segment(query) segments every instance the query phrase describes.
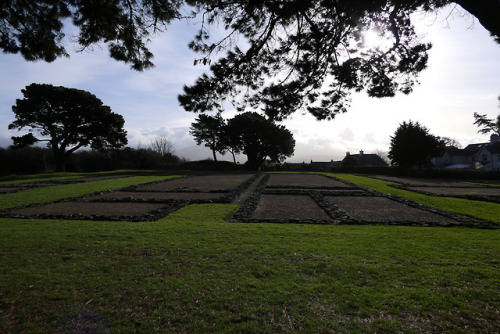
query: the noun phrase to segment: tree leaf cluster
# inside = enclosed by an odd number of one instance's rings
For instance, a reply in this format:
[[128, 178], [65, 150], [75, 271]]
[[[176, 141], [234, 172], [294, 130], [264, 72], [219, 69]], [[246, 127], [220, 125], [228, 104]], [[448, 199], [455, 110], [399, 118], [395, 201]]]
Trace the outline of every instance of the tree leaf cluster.
[[286, 158], [293, 155], [295, 144], [292, 133], [283, 126], [275, 124], [273, 121], [258, 113], [254, 112], [245, 112], [238, 115], [226, 122], [220, 114], [213, 116], [201, 113], [194, 123], [193, 121], [190, 132], [199, 146], [203, 143], [212, 150], [214, 160], [217, 162], [216, 153], [223, 154], [228, 151], [232, 153], [234, 161], [234, 155], [240, 153], [247, 155], [247, 166], [253, 169], [257, 169], [268, 159], [276, 163], [282, 163]]
[[430, 134], [428, 129], [417, 122], [408, 121], [410, 122], [403, 122], [397, 129], [395, 133], [391, 138], [390, 149], [388, 156], [391, 160], [393, 165], [395, 165], [408, 168], [414, 166], [420, 167], [431, 160], [432, 158], [441, 154], [444, 150], [445, 146], [445, 142], [438, 137]]
[[197, 144], [200, 145], [203, 143], [212, 151], [214, 161], [217, 161], [216, 153], [224, 154], [228, 148], [223, 142], [225, 125], [225, 121], [220, 114], [213, 116], [205, 114], [200, 114], [196, 120], [191, 124], [190, 133], [194, 138]]
[[498, 116], [496, 120], [488, 118], [486, 114], [480, 115], [482, 114], [474, 113], [474, 117], [475, 121], [473, 124], [479, 127], [478, 133], [485, 134], [492, 132], [497, 135], [500, 135], [500, 113]]
[[[191, 16], [201, 21], [201, 28], [189, 44], [191, 49], [201, 54], [201, 58], [193, 62], [210, 66], [210, 72], [199, 77], [194, 84], [186, 86], [178, 101], [186, 110], [195, 112], [222, 111], [226, 101], [233, 103], [239, 111], [260, 107], [271, 119], [282, 120], [298, 109], [306, 110], [318, 119], [332, 119], [338, 114], [348, 110], [353, 92], [365, 91], [371, 97], [391, 97], [398, 93], [409, 94], [418, 82], [418, 74], [427, 67], [429, 44], [422, 43], [410, 19], [411, 14], [419, 11], [434, 12], [450, 4], [458, 4], [471, 14], [500, 42], [500, 2], [496, 0], [408, 0], [250, 0], [230, 1], [208, 0], [120, 0], [98, 1], [76, 0], [5, 0], [0, 3], [0, 48], [6, 53], [20, 53], [28, 60], [52, 61], [59, 57], [68, 55], [64, 46], [64, 24], [70, 21], [79, 30], [75, 40], [82, 51], [106, 43], [112, 58], [130, 64], [133, 69], [142, 70], [152, 67], [153, 54], [147, 45], [151, 34], [162, 31], [171, 20], [183, 18], [181, 11], [191, 10]], [[363, 34], [368, 31], [376, 31], [383, 42], [378, 46], [368, 47]], [[224, 27], [223, 37], [213, 38], [209, 26]], [[220, 59], [217, 52], [225, 53]]]
[[[208, 110], [222, 110], [221, 96], [243, 109], [247, 104], [253, 107], [261, 106], [268, 117], [279, 120], [304, 107], [318, 119], [330, 119], [340, 112], [345, 112], [349, 105], [351, 92], [365, 90], [372, 97], [391, 97], [397, 92], [410, 93], [415, 83], [417, 74], [426, 67], [429, 44], [420, 43], [408, 16], [417, 7], [399, 3], [395, 5], [387, 1], [325, 1], [290, 1], [284, 2], [259, 1], [243, 6], [235, 4], [216, 9], [207, 6], [203, 8], [210, 16], [215, 11], [233, 29], [233, 33], [244, 36], [250, 46], [243, 50], [237, 45], [227, 51], [226, 55], [210, 66], [211, 75], [203, 75], [191, 86], [184, 86], [184, 93], [178, 99], [187, 111], [202, 112]], [[365, 48], [363, 38], [363, 31], [380, 26], [381, 38], [393, 39], [392, 46], [384, 50]], [[193, 50], [201, 52], [210, 57], [217, 44], [208, 44], [203, 38], [192, 45]]]
[[[418, 80], [418, 74], [427, 67], [429, 44], [422, 43], [410, 19], [410, 15], [418, 11], [434, 11], [451, 3], [451, 1], [435, 0], [406, 1], [392, 0], [364, 0], [262, 1], [216, 2], [198, 1], [198, 7], [209, 25], [216, 18], [224, 23], [228, 31], [224, 38], [212, 42], [206, 32], [190, 44], [192, 49], [203, 54], [201, 59], [211, 64], [209, 74], [204, 74], [192, 85], [184, 87], [184, 93], [179, 96], [180, 103], [187, 111], [202, 112], [209, 110], [223, 111], [225, 101], [229, 101], [240, 110], [261, 107], [269, 118], [281, 120], [297, 110], [306, 110], [319, 120], [334, 118], [336, 114], [346, 112], [350, 105], [352, 92], [365, 91], [371, 97], [391, 97], [398, 93], [410, 94]], [[500, 4], [490, 1], [475, 5], [469, 1], [456, 1], [481, 18], [481, 22], [496, 36], [500, 36], [498, 23], [486, 24], [494, 21], [484, 8], [500, 15]], [[382, 42], [380, 46], [368, 47], [363, 39], [366, 31], [377, 31]], [[221, 47], [226, 50], [225, 56], [211, 63], [213, 56]], [[243, 43], [230, 42], [235, 36], [245, 39]]]
[[20, 129], [29, 128], [31, 132], [21, 137], [13, 137], [15, 146], [23, 146], [30, 145], [38, 141], [46, 141], [53, 151], [57, 161], [57, 170], [64, 170], [64, 160], [75, 151], [82, 147], [89, 147], [96, 149], [118, 148], [127, 144], [126, 132], [123, 128], [124, 120], [122, 116], [112, 112], [110, 107], [103, 104], [103, 102], [94, 95], [86, 91], [72, 88], [32, 83], [22, 90], [24, 98], [16, 100], [16, 104], [11, 108], [15, 115], [15, 120], [9, 125], [9, 129]]
[[283, 126], [275, 124], [273, 121], [256, 112], [245, 112], [236, 116], [228, 121], [226, 132], [230, 144], [235, 150], [247, 155], [248, 160], [247, 165], [251, 168], [258, 169], [268, 158], [271, 162], [278, 163], [283, 163], [287, 157], [293, 156], [294, 151], [295, 141], [291, 132]]
[[180, 17], [179, 9], [183, 1], [171, 0], [167, 1], [155, 0], [116, 0], [98, 1], [76, 0], [32, 0], [28, 1], [14, 0], [3, 0], [0, 5], [0, 48], [9, 53], [21, 53], [24, 58], [30, 61], [43, 60], [50, 63], [59, 57], [68, 55], [63, 42], [65, 35], [63, 31], [64, 24], [71, 23], [78, 28], [79, 32], [75, 39], [81, 50], [89, 49], [102, 43], [107, 44], [110, 56], [116, 60], [131, 64], [132, 69], [143, 70], [153, 66], [152, 60], [153, 56], [147, 45], [151, 33], [161, 31], [172, 19]]

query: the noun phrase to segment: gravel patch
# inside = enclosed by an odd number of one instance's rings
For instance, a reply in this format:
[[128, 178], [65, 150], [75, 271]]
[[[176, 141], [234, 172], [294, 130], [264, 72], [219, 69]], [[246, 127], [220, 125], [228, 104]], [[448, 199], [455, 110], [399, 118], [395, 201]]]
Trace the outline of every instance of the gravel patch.
[[229, 191], [234, 189], [255, 176], [255, 174], [230, 174], [226, 175], [215, 175], [193, 176], [180, 179], [168, 180], [164, 182], [159, 182], [143, 186], [136, 187], [135, 190], [140, 191], [196, 191], [202, 192], [225, 191]]
[[39, 218], [39, 217], [48, 218], [52, 217], [57, 218], [77, 218], [81, 219], [86, 218], [94, 219], [96, 217], [114, 218], [119, 217], [135, 218], [143, 220], [144, 216], [153, 216], [158, 211], [164, 208], [165, 204], [141, 203], [135, 203], [132, 205], [128, 203], [85, 202], [61, 202], [47, 205], [30, 207], [11, 210], [9, 216], [14, 217], [18, 216], [22, 217]]
[[92, 196], [85, 199], [88, 201], [104, 201], [108, 200], [115, 201], [128, 201], [126, 200], [135, 201], [162, 200], [213, 200], [218, 199], [224, 196], [224, 193], [212, 193], [190, 192], [111, 192], [100, 195]]
[[268, 219], [291, 220], [317, 220], [326, 221], [331, 219], [317, 204], [317, 203], [308, 196], [294, 195], [268, 195], [264, 194], [261, 197], [256, 210], [252, 215], [252, 219]]
[[313, 189], [320, 188], [348, 188], [353, 187], [343, 182], [322, 175], [306, 174], [271, 174], [266, 186], [269, 187], [287, 187], [298, 188], [296, 187]]
[[469, 187], [476, 188], [479, 186], [476, 184], [460, 182], [451, 180], [433, 179], [418, 178], [404, 177], [380, 176], [367, 175], [367, 177], [373, 178], [386, 181], [391, 182], [397, 183], [409, 186], [416, 186], [439, 187], [454, 187], [467, 188]]
[[326, 196], [330, 195], [331, 196], [366, 196], [372, 193], [365, 190], [357, 189], [326, 189], [318, 188], [314, 189], [306, 188], [266, 188], [264, 191], [265, 194], [271, 194], [282, 195], [286, 194], [295, 195], [308, 195], [313, 192], [318, 192]]
[[412, 191], [428, 193], [434, 195], [467, 195], [490, 196], [500, 196], [500, 187], [476, 187], [478, 188], [470, 187], [410, 187], [404, 187], [404, 189]]
[[336, 196], [332, 197], [325, 197], [341, 210], [345, 212], [351, 219], [372, 222], [402, 222], [435, 223], [451, 223], [456, 221], [440, 215], [410, 207], [401, 203], [396, 202], [384, 197], [351, 197]]

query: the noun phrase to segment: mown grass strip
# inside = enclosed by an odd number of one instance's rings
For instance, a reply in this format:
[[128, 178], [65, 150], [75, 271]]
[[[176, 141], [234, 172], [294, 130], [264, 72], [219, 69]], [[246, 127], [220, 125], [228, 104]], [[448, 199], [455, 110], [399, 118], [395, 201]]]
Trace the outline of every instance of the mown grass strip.
[[78, 173], [74, 172], [52, 172], [35, 174], [13, 175], [0, 176], [0, 185], [5, 184], [11, 184], [35, 182], [57, 180], [71, 179], [76, 178], [105, 176], [109, 175], [124, 174], [158, 174], [158, 171], [142, 170], [117, 170], [113, 171], [91, 172]]
[[173, 175], [155, 176], [135, 176], [123, 178], [103, 180], [91, 182], [53, 186], [29, 189], [9, 194], [0, 195], [0, 209], [4, 209], [29, 204], [36, 204], [54, 201], [70, 197], [74, 197], [81, 196], [99, 191], [103, 191], [117, 189], [133, 185], [168, 179], [183, 175]]
[[461, 183], [470, 184], [483, 186], [496, 187], [500, 187], [500, 184], [496, 183], [486, 183], [482, 182], [484, 183], [476, 182], [468, 182], [464, 181]]
[[367, 177], [348, 174], [332, 174], [326, 173], [326, 174], [358, 185], [384, 193], [406, 198], [433, 208], [454, 212], [494, 222], [500, 224], [500, 204], [449, 197], [431, 196], [405, 190], [399, 189], [389, 186], [389, 184], [398, 184], [395, 183]]
[[500, 330], [500, 322], [497, 311], [500, 307], [500, 244], [498, 231], [454, 228], [423, 228], [388, 226], [332, 226], [318, 225], [225, 223], [225, 218], [237, 209], [234, 205], [201, 204], [189, 206], [159, 221], [142, 223], [120, 222], [0, 219], [0, 330], [5, 333], [28, 332], [95, 332], [99, 333], [206, 332], [232, 333], [321, 332], [347, 333], [496, 332]]
[[52, 173], [45, 175], [41, 174], [37, 175], [13, 176], [5, 177], [1, 178], [0, 185], [18, 184], [43, 181], [62, 180], [80, 178], [85, 177], [79, 174], [73, 173]]

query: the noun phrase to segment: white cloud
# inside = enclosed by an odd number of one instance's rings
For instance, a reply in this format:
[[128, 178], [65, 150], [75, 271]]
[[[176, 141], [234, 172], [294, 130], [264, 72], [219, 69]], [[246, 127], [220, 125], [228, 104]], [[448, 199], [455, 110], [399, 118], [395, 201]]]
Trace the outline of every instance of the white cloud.
[[355, 140], [355, 136], [353, 130], [350, 128], [344, 128], [339, 134], [340, 138], [344, 141], [346, 141], [351, 142]]

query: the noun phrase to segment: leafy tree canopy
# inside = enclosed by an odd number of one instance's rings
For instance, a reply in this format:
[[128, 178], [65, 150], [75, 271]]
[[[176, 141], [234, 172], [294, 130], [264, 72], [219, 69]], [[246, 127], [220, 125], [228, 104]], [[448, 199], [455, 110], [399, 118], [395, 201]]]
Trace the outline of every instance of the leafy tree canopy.
[[[477, 131], [478, 133], [487, 134], [491, 132], [500, 136], [500, 113], [498, 116], [496, 120], [487, 117], [486, 114], [482, 115], [481, 115], [476, 112], [474, 114], [474, 125], [477, 125], [480, 129]], [[500, 96], [499, 95], [498, 100], [500, 100]]]
[[[492, 132], [495, 134], [500, 135], [500, 113], [498, 116], [496, 121], [493, 119], [489, 119], [486, 114], [481, 115], [477, 113], [474, 113], [474, 117], [475, 121], [473, 124], [478, 126], [480, 128], [477, 133], [486, 134]], [[500, 101], [500, 96], [499, 99]]]
[[[70, 20], [79, 30], [76, 40], [83, 50], [101, 43], [107, 44], [112, 58], [131, 64], [132, 68], [140, 70], [151, 67], [153, 55], [146, 45], [150, 35], [161, 30], [171, 21], [181, 17], [181, 5], [191, 6], [194, 16], [198, 14], [204, 23], [189, 47], [204, 55], [198, 60], [205, 64], [210, 63], [217, 51], [226, 51], [226, 55], [213, 63], [210, 68], [212, 73], [203, 75], [191, 86], [186, 86], [179, 100], [186, 110], [198, 112], [221, 110], [224, 100], [233, 101], [242, 111], [245, 106], [261, 106], [269, 117], [281, 119], [298, 109], [305, 108], [318, 119], [329, 119], [348, 109], [351, 92], [364, 90], [372, 97], [394, 96], [397, 92], [410, 93], [420, 72], [426, 67], [430, 45], [420, 42], [409, 16], [416, 11], [433, 11], [453, 3], [458, 4], [474, 16], [500, 43], [500, 2], [496, 0], [310, 0], [251, 0], [231, 1], [209, 0], [122, 0], [96, 1], [69, 0], [3, 0], [0, 4], [0, 48], [5, 52], [20, 53], [28, 60], [52, 61], [58, 57], [67, 55], [63, 42], [63, 21]], [[387, 41], [386, 46], [366, 48], [363, 35], [364, 31], [374, 31]], [[219, 40], [210, 41], [209, 25], [225, 26], [226, 36]]]
[[500, 136], [500, 115], [498, 116], [496, 121], [493, 119], [489, 119], [486, 114], [482, 115], [478, 114], [479, 113], [474, 113], [474, 117], [475, 121], [474, 124], [481, 128], [478, 131], [478, 133], [487, 134], [491, 132], [495, 133]]
[[107, 44], [111, 57], [119, 61], [129, 62], [134, 70], [142, 70], [153, 66], [152, 59], [153, 55], [146, 45], [151, 33], [161, 31], [172, 19], [180, 17], [179, 11], [180, 5], [185, 1], [177, 0], [118, 0], [96, 1], [74, 0], [32, 0], [28, 1], [12, 0], [2, 0], [0, 4], [0, 48], [9, 53], [21, 53], [25, 59], [31, 61], [42, 60], [50, 62], [61, 56], [68, 56], [63, 43], [64, 34], [63, 29], [64, 22], [70, 20], [80, 30], [76, 40], [82, 51], [100, 43]]
[[[225, 101], [229, 101], [242, 110], [247, 106], [262, 108], [269, 117], [279, 120], [299, 109], [305, 109], [318, 119], [329, 119], [348, 109], [352, 92], [365, 90], [370, 97], [392, 97], [398, 92], [409, 94], [417, 81], [418, 74], [426, 67], [430, 45], [420, 42], [409, 15], [419, 10], [432, 11], [451, 3], [445, 0], [415, 0], [411, 1], [393, 0], [346, 0], [282, 1], [262, 0], [233, 2], [207, 1], [197, 1], [199, 10], [204, 13], [207, 22], [222, 22], [229, 33], [222, 39], [211, 42], [207, 30], [203, 29], [190, 46], [194, 50], [203, 53], [202, 63], [209, 63], [213, 54], [220, 50], [227, 50], [226, 55], [210, 65], [210, 73], [202, 75], [193, 85], [184, 87], [184, 94], [179, 96], [180, 103], [187, 111], [202, 112], [209, 110], [222, 110]], [[455, 1], [474, 15], [498, 38], [500, 34], [500, 24], [493, 14], [500, 17], [500, 3], [496, 1], [467, 1]], [[364, 42], [365, 31], [375, 31], [385, 42], [378, 47], [369, 48]], [[237, 37], [244, 37], [245, 45], [236, 43]]]
[[430, 161], [434, 157], [442, 153], [445, 147], [445, 143], [440, 138], [430, 134], [428, 129], [417, 122], [403, 122], [398, 128], [395, 133], [391, 138], [390, 150], [388, 155], [391, 160], [393, 165], [397, 165], [403, 167], [420, 166]]
[[56, 161], [56, 168], [59, 172], [64, 170], [64, 162], [69, 155], [81, 147], [89, 146], [94, 149], [117, 148], [127, 144], [126, 132], [123, 128], [124, 120], [122, 116], [112, 112], [109, 106], [103, 105], [102, 101], [89, 92], [72, 88], [58, 87], [46, 84], [33, 84], [22, 90], [24, 98], [16, 100], [16, 104], [12, 108], [15, 115], [15, 121], [9, 124], [9, 129], [18, 129], [29, 128], [31, 132], [21, 137], [13, 137], [14, 145], [19, 146], [31, 145], [38, 141], [46, 141], [53, 150]]
[[214, 161], [217, 161], [216, 153], [224, 154], [226, 147], [224, 143], [222, 138], [224, 133], [225, 121], [219, 113], [215, 116], [211, 116], [206, 114], [201, 114], [191, 125], [190, 129], [190, 133], [194, 138], [198, 146], [205, 142], [205, 146], [212, 150], [213, 156]]
[[225, 134], [236, 150], [247, 155], [248, 160], [246, 164], [253, 169], [257, 169], [268, 159], [274, 162], [281, 163], [288, 157], [293, 155], [295, 144], [292, 133], [283, 126], [277, 125], [271, 120], [255, 112], [245, 112], [236, 116], [228, 121], [226, 128]]

